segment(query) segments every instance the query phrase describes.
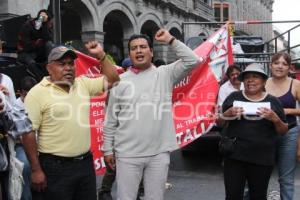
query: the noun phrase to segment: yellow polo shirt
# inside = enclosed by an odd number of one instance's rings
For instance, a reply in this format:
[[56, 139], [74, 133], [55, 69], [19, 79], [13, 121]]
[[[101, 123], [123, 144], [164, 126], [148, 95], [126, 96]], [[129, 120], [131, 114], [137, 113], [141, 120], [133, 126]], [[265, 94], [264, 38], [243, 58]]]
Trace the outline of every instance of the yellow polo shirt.
[[49, 77], [45, 77], [42, 81], [30, 90], [25, 99], [25, 106], [28, 112], [29, 117], [33, 124], [33, 129], [38, 131], [38, 151], [40, 152], [69, 157], [77, 156], [89, 151], [90, 147], [90, 122], [89, 124], [90, 97], [98, 95], [103, 92], [103, 88], [104, 84], [103, 77], [91, 79], [84, 77], [80, 77], [76, 78], [68, 93], [56, 85], [49, 81]]

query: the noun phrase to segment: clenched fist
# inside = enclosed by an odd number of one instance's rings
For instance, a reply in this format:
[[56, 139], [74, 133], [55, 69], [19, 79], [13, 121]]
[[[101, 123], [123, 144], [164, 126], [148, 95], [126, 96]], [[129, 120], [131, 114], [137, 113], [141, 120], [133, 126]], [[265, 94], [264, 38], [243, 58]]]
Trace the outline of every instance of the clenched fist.
[[90, 41], [86, 43], [85, 46], [90, 54], [100, 60], [105, 56], [105, 52], [104, 52], [103, 48], [99, 42], [95, 41]]
[[166, 43], [166, 44], [170, 42], [170, 41], [173, 37], [169, 32], [168, 30], [162, 28], [160, 29], [159, 29], [155, 35], [155, 39], [160, 42]]

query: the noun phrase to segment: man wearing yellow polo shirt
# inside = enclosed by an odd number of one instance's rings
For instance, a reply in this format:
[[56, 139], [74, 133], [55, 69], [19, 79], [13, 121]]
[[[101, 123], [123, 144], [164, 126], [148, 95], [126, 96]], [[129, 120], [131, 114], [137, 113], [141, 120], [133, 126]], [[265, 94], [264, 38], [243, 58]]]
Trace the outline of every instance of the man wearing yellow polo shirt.
[[75, 78], [75, 66], [74, 61], [77, 57], [74, 51], [62, 46], [54, 48], [49, 54], [47, 68], [50, 76], [45, 78], [38, 84], [30, 90], [25, 99], [25, 105], [28, 111], [29, 116], [33, 123], [33, 129], [38, 132], [38, 145], [36, 139], [34, 132], [27, 135], [23, 138], [25, 149], [31, 164], [32, 178], [32, 186], [45, 200], [68, 200], [83, 199], [96, 200], [96, 181], [92, 156], [90, 152], [89, 103], [90, 97], [98, 95], [118, 81], [119, 79], [117, 72], [106, 56], [101, 45], [97, 42], [93, 41], [86, 44], [88, 51], [103, 63], [102, 71], [104, 77], [91, 79], [86, 77], [79, 77]]

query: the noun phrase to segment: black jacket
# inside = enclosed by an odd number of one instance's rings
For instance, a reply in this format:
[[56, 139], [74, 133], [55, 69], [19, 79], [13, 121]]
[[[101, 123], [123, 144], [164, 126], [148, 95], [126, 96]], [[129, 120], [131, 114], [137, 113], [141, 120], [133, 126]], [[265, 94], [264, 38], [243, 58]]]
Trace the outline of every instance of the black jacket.
[[46, 42], [52, 40], [52, 36], [51, 31], [49, 27], [49, 22], [44, 22], [39, 30], [35, 30], [35, 19], [31, 19], [27, 21], [26, 21], [21, 28], [20, 33], [19, 31], [18, 38], [17, 49], [19, 53], [22, 52], [33, 52], [38, 51], [45, 46]]

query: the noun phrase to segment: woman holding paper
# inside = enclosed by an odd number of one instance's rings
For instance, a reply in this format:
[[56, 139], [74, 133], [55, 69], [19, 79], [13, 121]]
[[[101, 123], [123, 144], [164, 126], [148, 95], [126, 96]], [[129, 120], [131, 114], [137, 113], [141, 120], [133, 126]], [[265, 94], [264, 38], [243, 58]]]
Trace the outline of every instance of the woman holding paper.
[[294, 179], [295, 171], [297, 163], [297, 143], [298, 129], [297, 125], [296, 116], [300, 116], [300, 109], [296, 109], [296, 104], [300, 99], [300, 81], [293, 79], [288, 76], [290, 71], [291, 65], [291, 57], [286, 52], [281, 52], [276, 54], [272, 57], [271, 62], [270, 69], [273, 76], [267, 80], [266, 86], [266, 90], [271, 94], [277, 97], [281, 102], [283, 106], [287, 121], [289, 130], [285, 135], [280, 137], [278, 141], [278, 168], [281, 200], [292, 200], [294, 192]]
[[267, 200], [267, 190], [269, 181], [275, 161], [275, 154], [277, 134], [284, 134], [287, 130], [287, 126], [283, 109], [278, 99], [270, 95], [265, 92], [265, 84], [268, 77], [261, 65], [256, 63], [250, 65], [240, 74], [239, 79], [243, 81], [244, 87], [243, 91], [234, 92], [226, 98], [222, 106], [223, 111], [218, 120], [219, 123], [226, 123], [224, 130], [224, 135], [235, 139], [235, 147], [233, 152], [224, 158], [224, 181], [226, 193], [226, 200], [242, 200], [246, 180], [248, 182], [250, 198], [252, 200]]

